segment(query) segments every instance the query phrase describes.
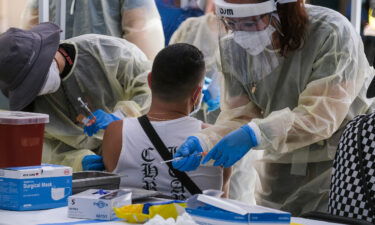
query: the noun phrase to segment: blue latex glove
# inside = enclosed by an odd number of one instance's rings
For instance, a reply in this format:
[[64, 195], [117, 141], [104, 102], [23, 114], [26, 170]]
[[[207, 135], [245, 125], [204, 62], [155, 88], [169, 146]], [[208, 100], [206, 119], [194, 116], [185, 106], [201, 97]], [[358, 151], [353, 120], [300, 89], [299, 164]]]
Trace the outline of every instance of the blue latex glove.
[[198, 138], [194, 136], [191, 136], [187, 138], [187, 139], [178, 149], [176, 153], [174, 154], [173, 158], [180, 157], [184, 157], [183, 159], [175, 161], [172, 162], [173, 167], [181, 171], [190, 171], [195, 170], [199, 167], [202, 156], [198, 154], [204, 151], [203, 150], [201, 146]]
[[226, 168], [231, 166], [239, 160], [252, 148], [258, 145], [257, 141], [256, 136], [252, 128], [247, 125], [245, 125], [240, 128], [232, 132], [227, 135], [215, 145], [213, 149], [209, 152], [203, 160], [202, 164], [208, 163], [207, 162], [212, 159], [215, 160], [214, 166], [222, 166]]
[[220, 90], [216, 82], [212, 82], [212, 79], [205, 77], [205, 83], [202, 91], [204, 95], [203, 98], [203, 102], [207, 104], [208, 108], [208, 112], [213, 111], [219, 108], [220, 106]]
[[209, 90], [204, 90], [202, 91], [204, 95], [203, 98], [203, 102], [207, 104], [208, 108], [208, 112], [214, 111], [220, 107], [220, 93], [218, 93], [215, 99], [213, 99], [211, 94]]
[[[101, 129], [106, 129], [109, 124], [115, 121], [120, 120], [119, 118], [112, 114], [107, 113], [102, 110], [98, 110], [93, 113], [96, 118], [96, 122], [90, 126], [85, 126], [84, 129], [84, 133], [88, 135], [89, 136], [91, 136], [95, 134]], [[92, 116], [90, 116], [89, 119], [92, 119]]]
[[102, 171], [105, 169], [102, 156], [96, 155], [86, 155], [82, 160], [82, 166], [84, 171], [93, 170], [98, 171]]

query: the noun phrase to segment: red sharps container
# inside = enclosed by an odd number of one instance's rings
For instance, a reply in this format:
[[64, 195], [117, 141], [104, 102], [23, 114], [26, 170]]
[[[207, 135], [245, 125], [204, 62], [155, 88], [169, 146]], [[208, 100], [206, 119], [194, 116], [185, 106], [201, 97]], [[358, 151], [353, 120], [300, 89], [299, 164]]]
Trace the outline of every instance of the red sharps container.
[[11, 111], [0, 112], [0, 168], [11, 167], [41, 165], [44, 132], [45, 123], [49, 123], [49, 116], [45, 114]]

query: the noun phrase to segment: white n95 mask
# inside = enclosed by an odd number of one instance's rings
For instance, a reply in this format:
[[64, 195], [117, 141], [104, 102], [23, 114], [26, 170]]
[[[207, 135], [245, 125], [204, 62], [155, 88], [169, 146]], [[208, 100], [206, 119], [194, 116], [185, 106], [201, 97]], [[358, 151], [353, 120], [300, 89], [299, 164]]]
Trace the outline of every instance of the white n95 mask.
[[56, 61], [54, 59], [49, 69], [49, 71], [47, 75], [45, 83], [40, 91], [38, 95], [39, 96], [56, 92], [60, 86], [61, 82], [60, 74], [58, 66]]
[[262, 51], [263, 53], [264, 49], [272, 43], [272, 35], [275, 31], [276, 29], [271, 25], [270, 24], [267, 28], [261, 31], [236, 31], [234, 32], [234, 36], [233, 38], [236, 43], [246, 50], [249, 54], [254, 56], [259, 55]]

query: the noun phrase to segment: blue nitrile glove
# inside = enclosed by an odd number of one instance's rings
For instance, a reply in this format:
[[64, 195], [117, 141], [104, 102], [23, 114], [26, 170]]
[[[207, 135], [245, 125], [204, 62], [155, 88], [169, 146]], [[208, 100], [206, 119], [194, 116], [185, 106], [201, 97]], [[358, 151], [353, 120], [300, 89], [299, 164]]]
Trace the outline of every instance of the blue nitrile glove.
[[175, 154], [174, 154], [173, 158], [179, 157], [183, 157], [185, 158], [175, 161], [172, 162], [173, 167], [181, 171], [190, 171], [195, 170], [199, 167], [202, 156], [198, 153], [204, 152], [201, 146], [198, 138], [194, 136], [189, 136], [185, 142], [180, 146]]
[[213, 111], [219, 108], [220, 106], [220, 90], [216, 82], [212, 82], [212, 79], [206, 77], [205, 79], [205, 83], [202, 91], [204, 95], [203, 98], [203, 102], [207, 104], [208, 108], [208, 112]]
[[258, 145], [257, 139], [255, 134], [252, 128], [247, 125], [245, 125], [240, 128], [236, 130], [231, 132], [218, 142], [206, 156], [201, 163], [203, 164], [207, 163], [211, 159], [215, 160], [214, 166], [222, 166], [226, 168], [231, 166], [239, 160], [252, 148]]
[[82, 167], [84, 171], [93, 170], [98, 171], [102, 171], [105, 169], [102, 156], [96, 155], [86, 155], [82, 160]]
[[[103, 110], [98, 110], [93, 113], [96, 118], [96, 122], [90, 126], [85, 126], [84, 129], [84, 133], [88, 135], [89, 136], [91, 136], [95, 134], [101, 129], [106, 129], [109, 124], [115, 121], [119, 120], [121, 119], [112, 114], [104, 112]], [[90, 116], [89, 119], [92, 119], [92, 116]]]

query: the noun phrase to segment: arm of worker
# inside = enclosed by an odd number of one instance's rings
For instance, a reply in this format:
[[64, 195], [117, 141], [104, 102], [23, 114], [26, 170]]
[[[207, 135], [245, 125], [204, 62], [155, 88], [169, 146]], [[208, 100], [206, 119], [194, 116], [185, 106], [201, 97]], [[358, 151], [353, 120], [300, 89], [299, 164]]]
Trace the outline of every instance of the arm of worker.
[[[354, 34], [354, 30], [348, 29], [344, 32], [350, 31], [352, 34], [347, 33], [341, 34], [333, 32], [327, 38], [322, 45], [313, 65], [313, 69], [310, 79], [311, 81], [302, 92], [299, 97], [298, 105], [293, 109], [288, 108], [273, 112], [266, 118], [253, 120], [253, 125], [259, 127], [261, 136], [260, 144], [254, 149], [264, 149], [282, 153], [286, 153], [331, 137], [340, 127], [346, 117], [350, 115], [351, 107], [358, 107], [353, 102], [357, 97], [358, 101], [372, 103], [366, 100], [365, 93], [365, 80], [371, 80], [374, 74], [374, 69], [370, 67], [364, 53], [362, 42], [358, 34]], [[364, 107], [360, 109], [354, 108], [363, 112], [364, 114], [369, 107]]]
[[227, 92], [227, 88], [237, 84], [237, 82], [232, 79], [227, 79], [229, 80], [224, 81], [222, 85], [221, 92], [223, 95], [221, 99], [220, 107], [221, 111], [217, 119], [216, 123], [212, 126], [205, 129], [195, 135], [198, 139], [204, 151], [209, 151], [217, 143], [227, 134], [239, 128], [244, 124], [249, 123], [253, 118], [257, 118], [262, 117], [261, 110], [254, 104], [253, 104], [245, 94], [245, 91], [239, 85], [234, 94], [232, 90]]
[[[287, 108], [273, 112], [265, 118], [259, 118], [253, 119], [251, 123], [245, 125], [249, 134], [256, 134], [257, 139], [256, 144], [252, 149], [263, 149], [280, 153], [288, 153], [300, 148], [326, 139], [332, 136], [338, 129], [348, 114], [353, 102], [362, 90], [359, 100], [366, 103], [364, 83], [366, 79], [371, 80], [375, 71], [369, 66], [363, 51], [363, 44], [357, 35], [353, 34], [338, 34], [333, 32], [327, 36], [321, 46], [313, 64], [313, 69], [309, 75], [309, 83], [299, 96], [298, 104], [294, 109]], [[215, 137], [209, 134], [206, 129], [201, 132], [200, 138], [212, 144]], [[214, 133], [220, 135], [224, 129], [216, 127]], [[246, 116], [248, 113], [242, 109], [237, 116]], [[230, 139], [229, 135], [219, 142], [224, 143]], [[368, 107], [362, 107], [361, 111], [365, 112]], [[228, 117], [230, 121], [234, 121], [233, 118]], [[239, 108], [234, 108], [229, 111], [237, 110]], [[212, 157], [208, 153], [207, 158]], [[232, 100], [233, 104], [237, 101]]]
[[[119, 111], [123, 113], [123, 117], [138, 117], [144, 114], [148, 111], [151, 104], [151, 92], [148, 85], [147, 80], [148, 73], [151, 71], [151, 63], [140, 49], [134, 45], [130, 44], [126, 42], [127, 48], [121, 48], [118, 53], [118, 56], [120, 59], [119, 67], [116, 75], [117, 79], [121, 85], [122, 90], [123, 88], [122, 100], [117, 103], [114, 108], [113, 112]], [[121, 118], [119, 115], [115, 114]], [[126, 41], [120, 40], [124, 42]]]
[[[138, 117], [145, 114], [148, 111], [151, 104], [151, 92], [148, 86], [147, 81], [147, 77], [149, 70], [149, 65], [151, 64], [139, 62], [139, 64], [134, 66], [132, 72], [127, 72], [120, 74], [120, 82], [122, 83], [123, 93], [122, 101], [117, 102], [114, 108], [114, 115], [121, 119], [125, 117]], [[130, 75], [131, 73], [134, 74], [132, 78]]]
[[[147, 82], [147, 76], [151, 68], [151, 63], [140, 49], [136, 46], [123, 39], [101, 38], [97, 44], [93, 45], [90, 41], [91, 39], [85, 40], [81, 40], [81, 46], [86, 45], [92, 54], [94, 54], [106, 67], [107, 72], [105, 73], [113, 88], [114, 93], [119, 93], [116, 96], [117, 101], [113, 108], [106, 108], [100, 109], [94, 112], [96, 119], [94, 124], [85, 128], [85, 133], [91, 136], [102, 129], [106, 129], [111, 122], [128, 117], [139, 117], [148, 111], [151, 102], [150, 91]], [[105, 45], [105, 49], [101, 47]]]
[[[95, 146], [99, 146], [99, 140], [96, 138], [91, 138], [89, 142], [84, 135], [78, 137], [74, 135], [67, 137], [57, 134], [54, 136], [47, 131], [44, 136], [42, 160], [43, 163], [62, 165], [72, 167], [74, 172], [84, 171], [82, 161], [87, 156], [95, 156], [97, 152], [94, 152]], [[77, 142], [86, 143], [87, 146], [92, 146], [92, 148], [85, 148], [73, 147]]]
[[124, 1], [124, 4], [122, 8], [122, 22], [123, 38], [136, 45], [145, 53], [149, 60], [153, 60], [158, 52], [164, 47], [165, 40], [160, 16], [154, 1], [146, 0], [142, 0], [138, 1]]
[[122, 144], [122, 136], [123, 120], [119, 120], [119, 121], [114, 122], [109, 125], [104, 134], [102, 148], [102, 153], [105, 169], [105, 170], [109, 172], [113, 172], [116, 167], [121, 154]]

